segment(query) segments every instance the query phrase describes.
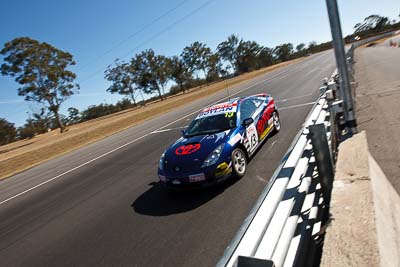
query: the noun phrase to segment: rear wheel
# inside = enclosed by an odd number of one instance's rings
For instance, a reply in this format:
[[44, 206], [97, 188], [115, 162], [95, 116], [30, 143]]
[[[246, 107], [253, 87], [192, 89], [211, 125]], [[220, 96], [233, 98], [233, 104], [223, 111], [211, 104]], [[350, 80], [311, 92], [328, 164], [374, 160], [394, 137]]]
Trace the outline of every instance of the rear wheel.
[[274, 130], [275, 133], [279, 132], [281, 127], [279, 116], [279, 114], [275, 111], [274, 111], [272, 116], [273, 120]]
[[232, 163], [233, 175], [238, 178], [239, 178], [243, 177], [246, 171], [247, 164], [247, 160], [245, 152], [241, 149], [240, 148], [236, 148], [232, 153]]

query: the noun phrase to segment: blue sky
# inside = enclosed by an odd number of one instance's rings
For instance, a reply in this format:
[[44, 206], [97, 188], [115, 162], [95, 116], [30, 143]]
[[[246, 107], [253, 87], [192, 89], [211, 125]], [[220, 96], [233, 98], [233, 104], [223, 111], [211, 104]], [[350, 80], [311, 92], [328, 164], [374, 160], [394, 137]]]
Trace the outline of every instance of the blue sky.
[[[117, 58], [127, 60], [135, 54], [145, 49], [152, 48], [157, 53], [169, 56], [179, 54], [185, 46], [195, 41], [204, 42], [214, 49], [232, 33], [236, 34], [246, 40], [254, 40], [265, 46], [272, 47], [288, 41], [295, 45], [312, 41], [322, 42], [331, 40], [330, 30], [325, 1], [321, 0], [286, 0], [282, 1], [262, 0], [171, 0], [167, 1], [155, 0], [140, 1], [126, 0], [67, 0], [62, 1], [46, 0], [3, 0], [0, 21], [0, 48], [6, 42], [18, 37], [25, 36], [49, 43], [58, 48], [70, 52], [78, 64], [70, 69], [78, 75], [76, 82], [80, 84], [81, 89], [79, 94], [73, 96], [62, 105], [62, 112], [66, 113], [66, 109], [72, 106], [82, 110], [90, 105], [102, 103], [114, 103], [122, 97], [107, 93], [108, 82], [103, 79], [103, 71]], [[396, 0], [338, 0], [341, 18], [343, 34], [353, 33], [353, 26], [371, 14], [378, 14], [399, 20], [400, 2]], [[18, 84], [10, 77], [0, 76], [0, 116], [19, 126], [23, 125], [29, 113], [37, 110], [38, 106], [23, 101], [23, 97], [17, 95]]]

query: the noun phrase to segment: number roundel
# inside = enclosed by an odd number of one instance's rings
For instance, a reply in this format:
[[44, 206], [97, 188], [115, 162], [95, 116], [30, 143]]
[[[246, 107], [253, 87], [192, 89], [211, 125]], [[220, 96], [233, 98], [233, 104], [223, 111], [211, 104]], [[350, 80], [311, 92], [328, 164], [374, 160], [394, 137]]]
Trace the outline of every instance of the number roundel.
[[175, 150], [175, 154], [178, 155], [186, 155], [191, 154], [199, 150], [201, 146], [199, 143], [197, 144], [193, 144], [183, 145], [179, 147]]

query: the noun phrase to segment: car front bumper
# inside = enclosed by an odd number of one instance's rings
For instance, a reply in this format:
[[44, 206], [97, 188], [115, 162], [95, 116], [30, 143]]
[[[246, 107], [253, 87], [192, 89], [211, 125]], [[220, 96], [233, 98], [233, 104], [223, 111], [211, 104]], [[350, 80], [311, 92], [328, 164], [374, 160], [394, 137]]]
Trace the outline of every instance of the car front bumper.
[[210, 171], [202, 173], [196, 173], [190, 174], [188, 173], [180, 175], [163, 173], [162, 171], [158, 170], [158, 175], [161, 183], [165, 185], [166, 187], [171, 188], [183, 189], [188, 188], [194, 188], [205, 187], [213, 185], [223, 181], [231, 176], [232, 170], [231, 165], [224, 162], [219, 164], [215, 169], [215, 167]]

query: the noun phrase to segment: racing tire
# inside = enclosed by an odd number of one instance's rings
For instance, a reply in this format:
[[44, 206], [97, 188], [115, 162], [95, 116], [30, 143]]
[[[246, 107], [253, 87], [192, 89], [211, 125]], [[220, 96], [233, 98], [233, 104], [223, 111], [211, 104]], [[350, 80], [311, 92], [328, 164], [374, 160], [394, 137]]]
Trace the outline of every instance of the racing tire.
[[274, 111], [272, 116], [274, 128], [274, 133], [278, 133], [280, 131], [281, 127], [281, 125], [279, 115], [277, 111]]
[[235, 178], [239, 178], [243, 177], [246, 171], [247, 167], [247, 157], [244, 151], [241, 148], [237, 148], [232, 151], [232, 173]]

